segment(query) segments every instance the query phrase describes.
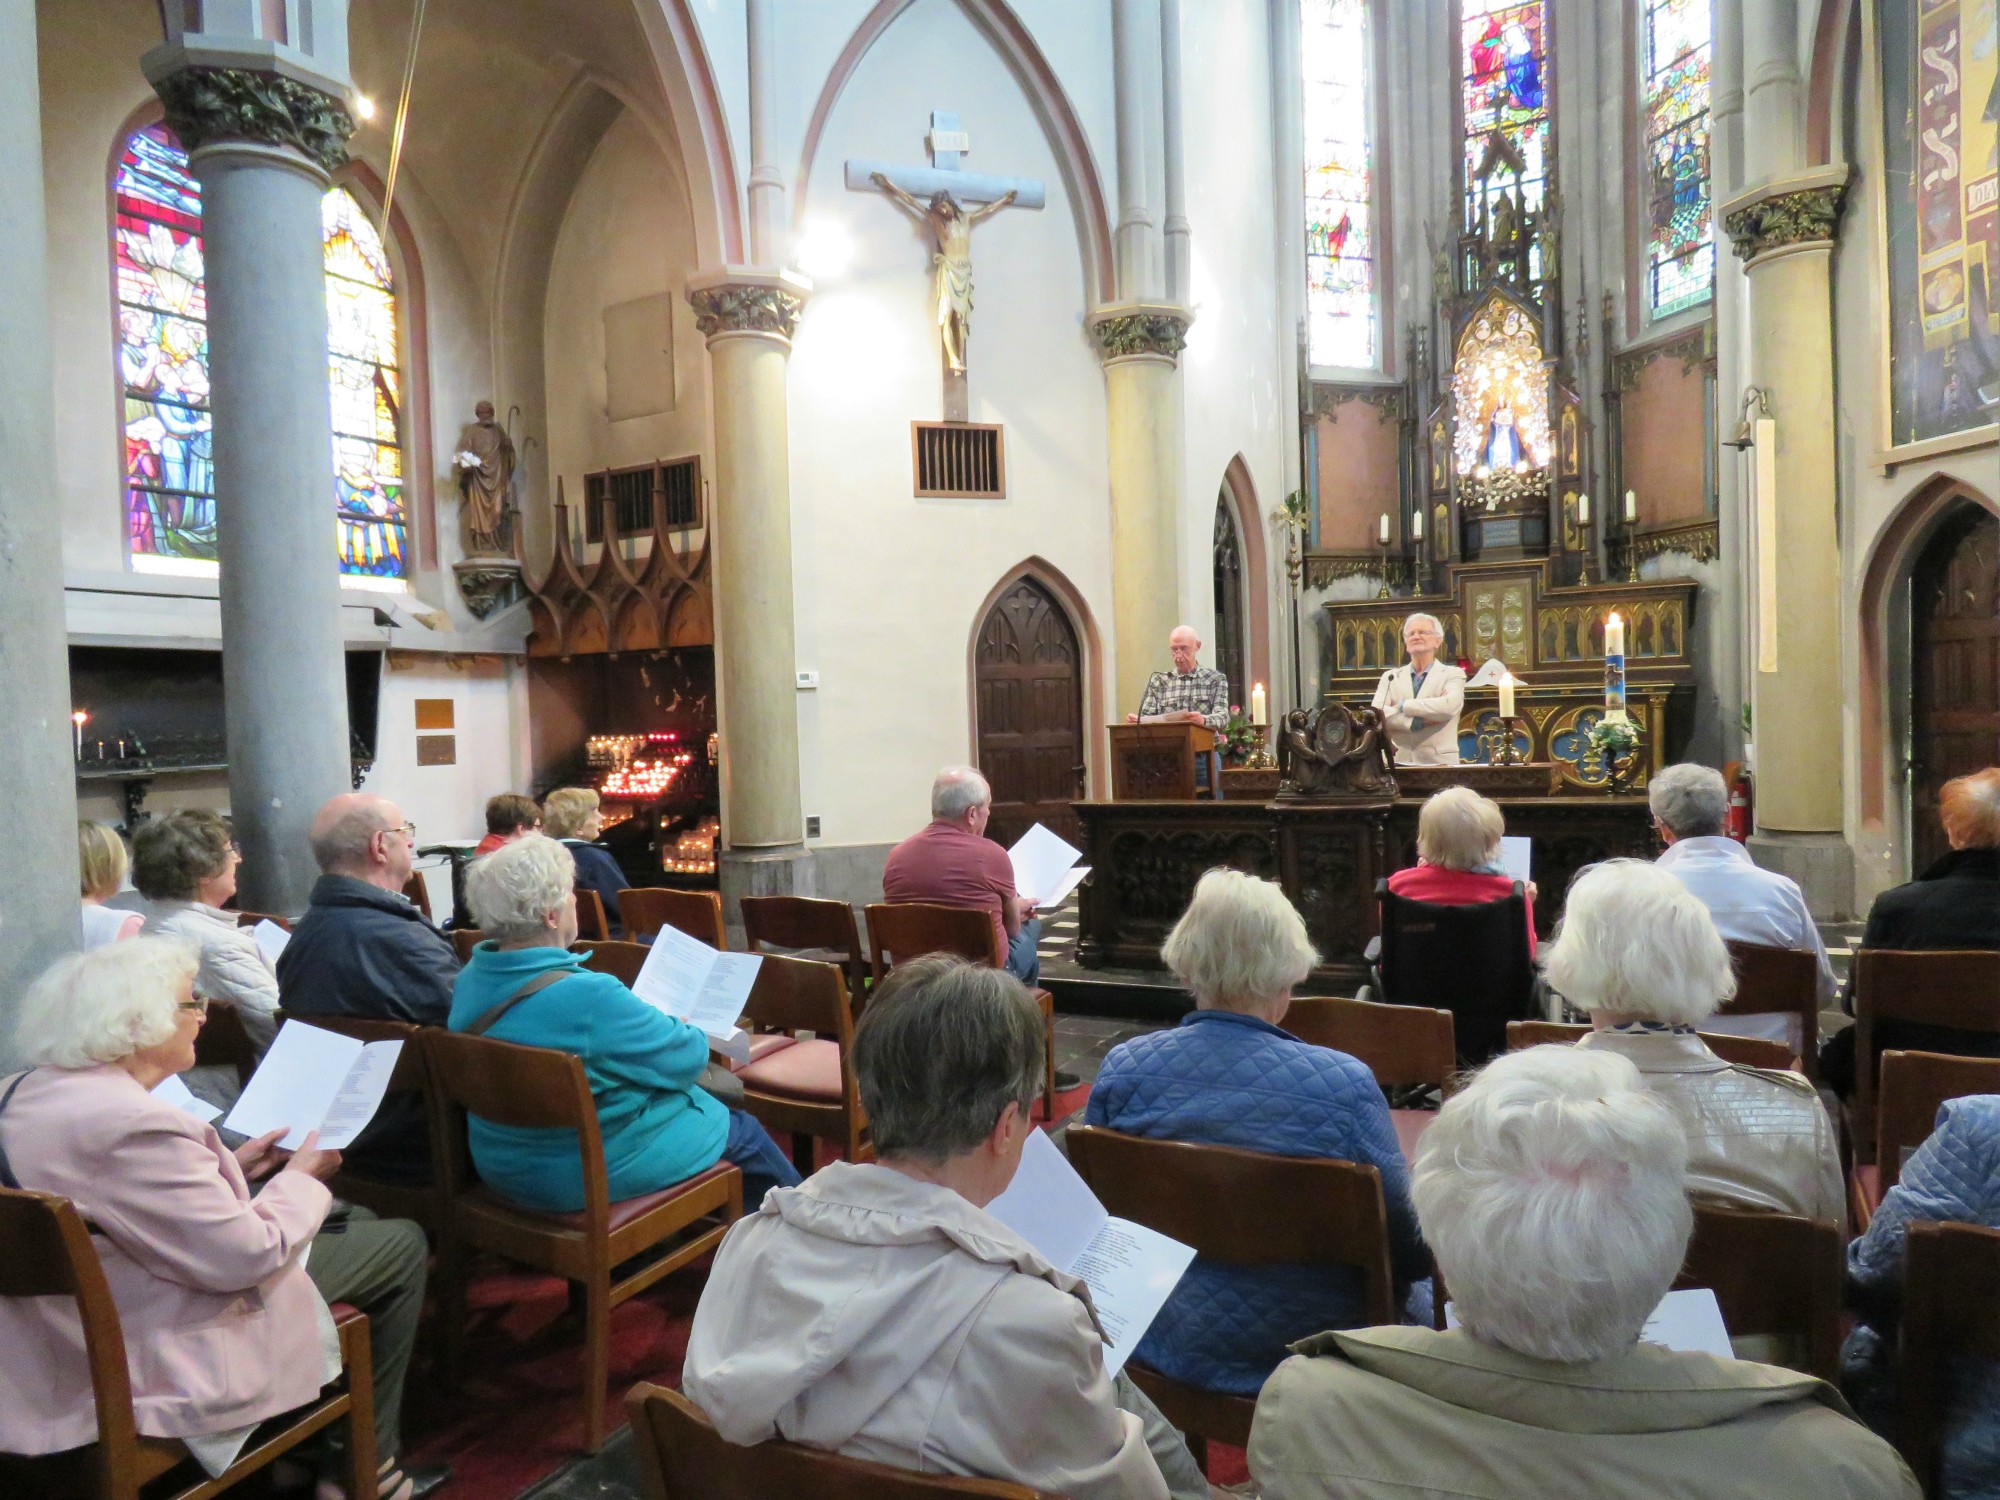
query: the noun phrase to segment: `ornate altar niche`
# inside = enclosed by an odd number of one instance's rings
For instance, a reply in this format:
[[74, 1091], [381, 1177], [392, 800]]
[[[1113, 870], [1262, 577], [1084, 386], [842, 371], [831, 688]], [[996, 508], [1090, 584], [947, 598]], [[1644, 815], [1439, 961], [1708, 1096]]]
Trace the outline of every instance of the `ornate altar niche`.
[[[1627, 623], [1627, 707], [1644, 734], [1638, 788], [1657, 770], [1679, 758], [1691, 731], [1695, 671], [1689, 652], [1698, 584], [1693, 579], [1561, 586], [1552, 581], [1557, 558], [1530, 561], [1454, 564], [1445, 570], [1445, 589], [1401, 598], [1328, 603], [1326, 702], [1366, 703], [1383, 672], [1404, 662], [1401, 628], [1410, 612], [1434, 613], [1444, 624], [1443, 660], [1479, 664], [1497, 658], [1517, 678], [1516, 711], [1526, 727], [1514, 735], [1519, 759], [1555, 766], [1554, 795], [1602, 792], [1610, 778], [1587, 737], [1604, 712], [1604, 619], [1615, 609]], [[1490, 764], [1502, 735], [1494, 687], [1469, 689], [1459, 725], [1460, 759], [1468, 763]], [[1399, 769], [1399, 784], [1412, 773]]]

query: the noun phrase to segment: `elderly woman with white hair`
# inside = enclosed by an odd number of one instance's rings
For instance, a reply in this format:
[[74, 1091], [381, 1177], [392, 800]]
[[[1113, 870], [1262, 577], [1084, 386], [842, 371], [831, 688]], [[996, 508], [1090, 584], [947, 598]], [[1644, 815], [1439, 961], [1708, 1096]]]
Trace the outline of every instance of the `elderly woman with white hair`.
[[[1419, 812], [1417, 838], [1419, 864], [1393, 873], [1388, 880], [1389, 891], [1407, 899], [1442, 905], [1476, 905], [1508, 898], [1513, 892], [1514, 881], [1505, 868], [1501, 853], [1506, 821], [1498, 804], [1464, 787], [1446, 787], [1427, 798]], [[1536, 950], [1534, 911], [1535, 887], [1529, 882], [1525, 890], [1528, 947], [1531, 958]]]
[[[89, 1223], [124, 1333], [139, 1434], [186, 1441], [212, 1474], [222, 1472], [256, 1424], [312, 1400], [340, 1368], [328, 1301], [350, 1301], [369, 1316], [383, 1500], [407, 1500], [436, 1486], [450, 1471], [404, 1472], [399, 1468], [401, 1398], [424, 1292], [427, 1247], [418, 1227], [338, 1205], [322, 1182], [340, 1166], [339, 1153], [316, 1149], [312, 1135], [293, 1153], [276, 1149], [282, 1128], [230, 1151], [212, 1126], [151, 1092], [190, 1066], [207, 1003], [193, 994], [199, 959], [193, 947], [164, 938], [143, 936], [58, 960], [25, 994], [13, 1041], [29, 1070], [0, 1080], [0, 1184], [64, 1196]], [[92, 1386], [75, 1307], [59, 1299], [0, 1299], [0, 1453], [48, 1454], [92, 1442], [98, 1433]], [[338, 1231], [316, 1240], [330, 1217], [342, 1218]]]
[[1418, 1216], [1458, 1315], [1453, 1331], [1406, 1327], [1328, 1332], [1301, 1342], [1262, 1390], [1249, 1449], [1249, 1469], [1265, 1500], [1400, 1500], [1411, 1497], [1590, 1496], [1595, 1500], [1650, 1500], [1663, 1494], [1791, 1500], [1917, 1500], [1920, 1489], [1891, 1446], [1860, 1425], [1831, 1385], [1788, 1370], [1641, 1342], [1643, 1326], [1680, 1271], [1693, 1219], [1684, 1188], [1687, 1145], [1680, 1123], [1623, 1057], [1576, 1048], [1542, 1047], [1500, 1057], [1445, 1104], [1418, 1149], [1413, 1189]]
[[[699, 1087], [710, 1051], [703, 1031], [646, 1004], [613, 975], [583, 968], [583, 954], [569, 951], [577, 936], [574, 860], [566, 847], [543, 834], [528, 834], [473, 862], [466, 880], [466, 896], [479, 927], [487, 933], [457, 979], [448, 1023], [450, 1030], [572, 1053], [582, 1059], [595, 1101], [613, 1202], [666, 1188], [726, 1160], [743, 1170], [745, 1210], [753, 1209], [771, 1186], [797, 1184], [800, 1175], [760, 1123]], [[581, 1163], [574, 1133], [498, 1125], [473, 1116], [469, 1123], [469, 1150], [483, 1180], [496, 1191], [531, 1208], [574, 1213], [584, 1207]]]
[[[1339, 1159], [1375, 1167], [1381, 1176], [1398, 1297], [1429, 1269], [1409, 1198], [1407, 1169], [1383, 1092], [1366, 1066], [1351, 1056], [1301, 1041], [1279, 1028], [1293, 991], [1318, 961], [1302, 920], [1277, 884], [1219, 868], [1206, 873], [1162, 950], [1166, 962], [1192, 993], [1198, 1007], [1175, 1028], [1133, 1039], [1112, 1049], [1102, 1065], [1087, 1105], [1086, 1122], [1145, 1137], [1227, 1146], [1289, 1156]], [[1253, 1397], [1293, 1340], [1323, 1328], [1353, 1325], [1363, 1315], [1359, 1273], [1316, 1266], [1227, 1266], [1196, 1259], [1137, 1348], [1140, 1361], [1185, 1384]]]
[[1724, 1061], [1703, 1042], [1695, 1028], [1735, 991], [1729, 954], [1705, 906], [1672, 873], [1640, 860], [1612, 860], [1589, 868], [1570, 886], [1562, 925], [1547, 954], [1545, 973], [1551, 989], [1591, 1016], [1593, 1031], [1578, 1046], [1627, 1058], [1680, 1119], [1689, 1141], [1689, 1190], [1697, 1199], [1845, 1223], [1845, 1192], [1834, 1130], [1812, 1085], [1799, 1074], [1750, 1068]]

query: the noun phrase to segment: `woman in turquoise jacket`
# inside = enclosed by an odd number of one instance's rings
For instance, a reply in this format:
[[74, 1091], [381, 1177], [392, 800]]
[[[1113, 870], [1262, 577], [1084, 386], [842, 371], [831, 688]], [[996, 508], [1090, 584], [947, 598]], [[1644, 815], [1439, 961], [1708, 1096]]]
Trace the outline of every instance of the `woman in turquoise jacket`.
[[[709, 1042], [704, 1032], [643, 1002], [614, 976], [582, 968], [582, 955], [568, 951], [576, 936], [573, 858], [561, 844], [538, 834], [506, 844], [473, 864], [467, 878], [467, 902], [488, 939], [478, 945], [456, 982], [448, 1025], [453, 1032], [478, 1029], [494, 1039], [573, 1053], [583, 1061], [598, 1113], [612, 1201], [661, 1190], [727, 1159], [744, 1175], [744, 1210], [753, 1213], [770, 1187], [796, 1185], [800, 1175], [755, 1117], [726, 1106], [696, 1083], [708, 1062]], [[468, 1138], [475, 1167], [489, 1188], [528, 1207], [572, 1213], [584, 1207], [580, 1159], [573, 1131], [502, 1126], [472, 1117]]]

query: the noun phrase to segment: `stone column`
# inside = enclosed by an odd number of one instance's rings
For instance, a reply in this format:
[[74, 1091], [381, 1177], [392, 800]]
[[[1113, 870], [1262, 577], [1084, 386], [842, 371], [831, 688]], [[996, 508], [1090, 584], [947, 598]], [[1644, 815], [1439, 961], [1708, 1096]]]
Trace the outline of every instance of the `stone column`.
[[0, 1059], [9, 1058], [15, 1006], [23, 989], [52, 959], [79, 946], [75, 785], [61, 561], [61, 533], [52, 442], [54, 420], [46, 271], [44, 189], [34, 0], [0, 0], [0, 192], [14, 240], [0, 312], [0, 519], [0, 684], [11, 729], [0, 763], [0, 801], [9, 809], [8, 856], [0, 865]]
[[792, 336], [811, 285], [793, 272], [726, 267], [691, 280], [687, 294], [710, 352], [716, 452], [712, 545], [722, 756], [722, 891], [734, 918], [741, 895], [813, 893], [811, 853], [804, 845], [799, 775], [786, 375]]
[[1192, 316], [1185, 308], [1156, 303], [1127, 303], [1099, 310], [1091, 323], [1105, 360], [1112, 516], [1116, 718], [1136, 709], [1149, 674], [1164, 660], [1168, 636], [1179, 621], [1179, 537], [1184, 458], [1177, 362]]
[[[1798, 879], [1816, 915], [1842, 917], [1853, 910], [1853, 865], [1844, 836], [1842, 676], [1843, 623], [1837, 497], [1830, 264], [1848, 173], [1842, 166], [1765, 179], [1722, 205], [1725, 227], [1746, 267], [1750, 382], [1764, 392], [1775, 427], [1776, 542], [1783, 564], [1775, 570], [1775, 641], [1750, 641], [1753, 733], [1757, 749], [1757, 831], [1749, 846], [1759, 863]], [[1763, 497], [1750, 495], [1751, 531]]]
[[1155, 45], [1157, 14], [1149, 17], [1147, 0], [1113, 0], [1114, 97], [1119, 214], [1114, 232], [1116, 279], [1121, 296], [1136, 299], [1160, 295], [1163, 255], [1161, 232], [1147, 174], [1148, 151], [1154, 125], [1148, 118], [1147, 105], [1153, 91], [1148, 86], [1161, 60]]
[[1184, 305], [1190, 300], [1191, 254], [1191, 226], [1186, 218], [1180, 0], [1161, 0], [1161, 70], [1163, 103], [1164, 221], [1165, 285], [1169, 301]]
[[[269, 38], [258, 53], [240, 39], [200, 39], [191, 31], [141, 61], [202, 184], [227, 738], [232, 814], [244, 857], [239, 899], [246, 909], [302, 912], [318, 873], [305, 838], [317, 805], [352, 785], [334, 504], [320, 203], [352, 129], [342, 40], [340, 75], [314, 71]], [[334, 39], [321, 35], [324, 56]]]

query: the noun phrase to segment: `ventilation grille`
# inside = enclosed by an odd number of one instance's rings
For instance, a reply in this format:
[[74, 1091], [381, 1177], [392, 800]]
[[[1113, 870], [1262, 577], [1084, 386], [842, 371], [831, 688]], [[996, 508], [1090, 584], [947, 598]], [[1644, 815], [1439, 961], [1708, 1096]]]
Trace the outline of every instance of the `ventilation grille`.
[[656, 506], [660, 510], [662, 531], [685, 531], [701, 525], [699, 456], [586, 475], [585, 538], [590, 543], [603, 542], [605, 501], [613, 503], [616, 538], [647, 536], [653, 531]]
[[1002, 428], [997, 424], [937, 423], [912, 423], [916, 496], [923, 497], [1006, 497]]

